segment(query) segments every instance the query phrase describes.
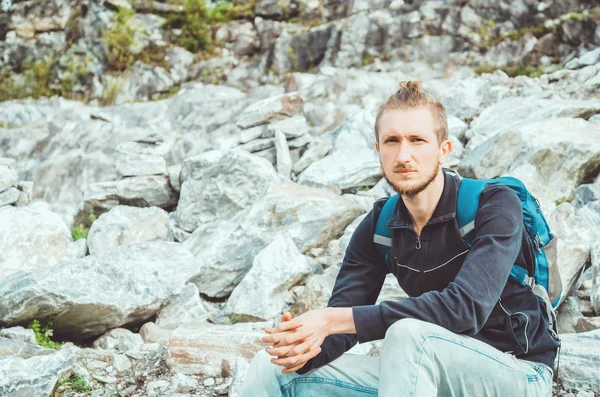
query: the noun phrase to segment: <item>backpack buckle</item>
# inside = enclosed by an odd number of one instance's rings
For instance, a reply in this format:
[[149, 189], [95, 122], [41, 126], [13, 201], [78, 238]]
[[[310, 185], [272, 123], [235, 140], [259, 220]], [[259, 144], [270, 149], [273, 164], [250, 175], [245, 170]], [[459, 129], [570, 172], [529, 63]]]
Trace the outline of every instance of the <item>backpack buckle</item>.
[[524, 282], [532, 289], [534, 289], [535, 285], [536, 285], [535, 278], [530, 276], [526, 276]]

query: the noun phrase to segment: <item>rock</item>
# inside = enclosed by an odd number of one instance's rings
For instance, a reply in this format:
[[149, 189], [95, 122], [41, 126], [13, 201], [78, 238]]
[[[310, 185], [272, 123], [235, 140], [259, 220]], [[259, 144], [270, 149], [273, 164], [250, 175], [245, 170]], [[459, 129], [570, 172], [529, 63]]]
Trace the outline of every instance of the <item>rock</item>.
[[198, 382], [194, 378], [185, 375], [181, 373], [177, 373], [172, 377], [170, 388], [178, 393], [190, 393], [198, 387]]
[[169, 176], [169, 179], [172, 189], [178, 193], [180, 193], [181, 187], [181, 179], [182, 165], [178, 164], [180, 165], [174, 165], [170, 166], [167, 168], [167, 172]]
[[36, 356], [25, 359], [13, 356], [3, 357], [0, 361], [0, 395], [8, 397], [41, 396], [50, 396], [52, 393], [58, 380], [62, 378], [70, 372], [74, 364], [74, 356], [71, 350], [66, 347], [53, 353]]
[[297, 13], [297, 4], [289, 0], [260, 0], [256, 5], [254, 10], [256, 15], [264, 18], [273, 19], [280, 19], [290, 17], [295, 10]]
[[288, 93], [264, 99], [255, 103], [244, 109], [242, 113], [237, 120], [236, 124], [239, 128], [244, 129], [249, 128], [274, 121], [283, 119], [294, 116], [302, 111], [302, 97], [297, 93]]
[[375, 113], [369, 110], [363, 110], [347, 120], [333, 132], [334, 139], [333, 148], [327, 156], [309, 165], [299, 176], [298, 183], [314, 186], [333, 186], [343, 190], [360, 189], [367, 185], [372, 186], [381, 179], [381, 172], [379, 158], [374, 148], [374, 140], [373, 127], [375, 119]]
[[199, 270], [197, 262], [187, 249], [176, 243], [154, 242], [122, 247], [106, 255], [90, 256], [69, 262], [57, 267], [29, 272], [19, 272], [0, 279], [0, 298], [4, 303], [0, 308], [0, 326], [8, 326], [27, 322], [35, 318], [40, 320], [53, 319], [55, 335], [66, 335], [72, 340], [78, 340], [99, 335], [112, 328], [143, 321], [157, 313], [163, 303], [180, 294], [186, 281]]
[[577, 69], [595, 64], [600, 63], [600, 47], [595, 49], [587, 52], [578, 58], [573, 59], [566, 64], [564, 68], [571, 69]]
[[318, 140], [312, 142], [308, 148], [304, 153], [300, 159], [294, 164], [292, 169], [295, 174], [299, 174], [303, 171], [309, 166], [313, 163], [325, 157], [331, 150], [333, 146], [333, 142], [330, 135], [320, 137]]
[[206, 387], [210, 387], [214, 385], [215, 383], [215, 382], [214, 378], [206, 378], [208, 379], [204, 380], [203, 385]]
[[168, 227], [169, 216], [167, 212], [160, 208], [156, 207], [142, 208], [120, 205], [113, 208], [99, 217], [92, 225], [89, 231], [87, 243], [91, 255], [99, 255], [107, 253], [118, 247], [142, 242], [161, 241], [173, 241], [173, 237]]
[[455, 137], [462, 142], [465, 140], [465, 133], [468, 128], [467, 124], [459, 118], [451, 114], [447, 115], [449, 134], [450, 135]]
[[177, 219], [179, 227], [187, 231], [192, 232], [200, 225], [231, 218], [238, 212], [252, 204], [257, 198], [263, 195], [271, 181], [283, 179], [276, 174], [271, 164], [244, 151], [235, 149], [225, 153], [214, 151], [209, 152], [184, 160], [182, 172], [182, 188], [177, 210]]
[[231, 371], [236, 359], [240, 358], [249, 362], [259, 350], [264, 347], [260, 339], [264, 334], [263, 327], [270, 327], [273, 323], [251, 323], [249, 324], [223, 325], [214, 325], [208, 324], [200, 326], [189, 326], [177, 328], [172, 335], [169, 346], [167, 364], [172, 371], [188, 375], [200, 375], [208, 377], [227, 377], [231, 375]]
[[242, 319], [249, 319], [253, 321], [271, 320], [281, 314], [292, 301], [292, 294], [289, 290], [294, 286], [302, 282], [312, 273], [314, 266], [308, 257], [303, 256], [289, 236], [279, 233], [273, 240], [273, 242], [266, 247], [255, 257], [251, 268], [239, 285], [234, 289], [225, 306], [224, 313], [237, 315]]
[[9, 205], [14, 204], [18, 201], [20, 196], [20, 192], [17, 188], [13, 187], [7, 189], [2, 192], [0, 192], [0, 207]]
[[168, 330], [164, 330], [153, 322], [148, 322], [143, 325], [140, 329], [140, 334], [143, 339], [145, 343], [161, 343], [165, 344], [169, 342], [170, 333]]
[[597, 178], [594, 183], [587, 184], [583, 184], [577, 187], [574, 194], [574, 204], [576, 208], [580, 208], [588, 203], [593, 201], [600, 200], [600, 178]]
[[2, 158], [0, 161], [0, 193], [12, 187], [16, 187], [18, 184], [18, 178], [15, 167], [15, 161], [12, 159]]
[[137, 142], [125, 142], [116, 147], [116, 152], [119, 154], [116, 161], [116, 165], [119, 175], [124, 176], [158, 175], [167, 173], [166, 161], [163, 156], [167, 153], [169, 149], [168, 145], [156, 145], [155, 143]]
[[170, 383], [164, 380], [155, 380], [157, 381], [153, 381], [149, 382], [145, 389], [149, 392], [151, 392], [158, 391], [167, 389]]
[[8, 328], [0, 330], [0, 337], [8, 338], [12, 340], [20, 342], [24, 342], [32, 344], [37, 344], [36, 339], [34, 331], [31, 329], [26, 329], [21, 326], [17, 327]]
[[561, 337], [562, 341], [560, 360], [560, 368], [558, 374], [560, 380], [565, 389], [579, 388], [583, 389], [596, 390], [600, 389], [600, 370], [597, 364], [600, 359], [598, 352], [600, 351], [600, 330], [588, 331], [590, 332], [571, 334], [566, 334]]
[[205, 322], [209, 314], [209, 310], [203, 302], [200, 297], [198, 289], [194, 284], [191, 283], [186, 285], [180, 295], [175, 298], [158, 313], [156, 324], [165, 330], [173, 330], [181, 325], [186, 325]]
[[168, 176], [164, 175], [127, 177], [117, 181], [92, 183], [88, 187], [83, 194], [83, 210], [81, 208], [77, 217], [80, 221], [87, 218], [89, 214], [96, 214], [97, 216], [119, 205], [125, 205], [139, 207], [150, 207], [154, 206], [166, 209], [172, 209], [177, 202], [177, 194], [171, 187]]
[[291, 71], [307, 71], [320, 63], [328, 57], [327, 51], [330, 46], [331, 40], [335, 37], [333, 25], [328, 24], [324, 24], [312, 28], [307, 31], [298, 31], [297, 34], [280, 34], [274, 43], [272, 53], [272, 58], [264, 61], [271, 61], [270, 65], [267, 63], [268, 66], [272, 66], [275, 71], [281, 74], [285, 74]]
[[43, 269], [54, 267], [66, 261], [77, 259], [81, 254], [71, 235], [71, 233], [59, 215], [46, 209], [31, 207], [17, 207], [7, 206], [0, 208], [0, 251], [4, 253], [0, 257], [0, 279], [13, 273], [23, 271], [43, 271]]
[[594, 100], [560, 99], [514, 98], [506, 98], [499, 101], [493, 105], [486, 108], [471, 124], [466, 136], [470, 140], [466, 148], [472, 150], [497, 134], [511, 130], [518, 130], [520, 126], [537, 121], [541, 121], [556, 117], [585, 118], [591, 114], [600, 112], [600, 104]]
[[233, 360], [232, 371], [232, 381], [231, 386], [229, 390], [229, 397], [239, 397], [241, 392], [248, 369], [250, 365], [248, 361], [242, 358], [237, 358]]
[[277, 171], [281, 176], [285, 178], [289, 178], [291, 174], [292, 168], [292, 159], [290, 155], [290, 151], [288, 145], [285, 134], [280, 129], [275, 132], [275, 146], [277, 158]]
[[125, 355], [121, 354], [113, 354], [111, 363], [115, 370], [120, 373], [125, 372], [131, 369], [132, 367], [131, 361]]
[[461, 119], [470, 119], [476, 116], [489, 104], [497, 100], [497, 95], [494, 95], [490, 82], [481, 78], [468, 79], [460, 80], [451, 86], [442, 101], [448, 113], [453, 115]]
[[227, 297], [252, 266], [252, 260], [261, 250], [271, 242], [277, 232], [287, 232], [301, 252], [306, 252], [312, 248], [323, 246], [342, 233], [346, 226], [362, 212], [359, 206], [351, 200], [340, 197], [328, 191], [290, 183], [273, 183], [264, 195], [251, 206], [239, 213], [229, 222], [221, 222], [216, 228], [209, 230], [196, 230], [184, 243], [198, 258], [202, 263], [198, 276], [191, 280], [197, 285], [200, 292], [212, 297]]
[[[600, 166], [600, 141], [594, 138], [600, 134], [600, 128], [582, 119], [556, 118], [511, 128], [489, 139], [482, 145], [465, 156], [461, 162], [459, 169], [462, 175], [477, 178], [489, 178], [509, 174], [518, 178], [524, 182], [533, 195], [543, 202], [550, 202], [570, 197], [580, 183], [591, 176], [590, 172]], [[561, 162], [561, 167], [556, 167], [557, 162]], [[538, 139], [543, 135], [544, 139]]]
[[221, 25], [216, 29], [215, 35], [215, 39], [225, 45], [225, 48], [230, 49], [235, 55], [239, 57], [252, 55], [261, 48], [261, 44], [259, 34], [251, 22], [245, 22], [231, 21], [231, 22]]
[[291, 117], [281, 120], [272, 122], [268, 126], [266, 137], [274, 137], [277, 131], [282, 131], [287, 139], [292, 139], [300, 137], [309, 133], [310, 128], [308, 126], [306, 117], [299, 115]]
[[115, 328], [107, 332], [95, 341], [94, 342], [94, 347], [108, 350], [113, 349], [124, 353], [130, 350], [140, 347], [144, 342], [141, 335], [122, 328]]
[[575, 214], [573, 206], [569, 203], [562, 203], [558, 207], [544, 211], [548, 224], [555, 235], [559, 236], [558, 243], [558, 261], [563, 289], [562, 301], [566, 298], [570, 291], [578, 280], [582, 269], [589, 260], [590, 250], [590, 246], [597, 239], [597, 235], [589, 232], [591, 228], [588, 220]]

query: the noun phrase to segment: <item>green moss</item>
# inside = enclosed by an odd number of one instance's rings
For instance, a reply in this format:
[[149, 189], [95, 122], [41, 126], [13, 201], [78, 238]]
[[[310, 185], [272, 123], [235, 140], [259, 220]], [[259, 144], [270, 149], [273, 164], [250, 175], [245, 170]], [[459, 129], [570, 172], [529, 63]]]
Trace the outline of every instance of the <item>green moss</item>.
[[120, 8], [115, 17], [110, 28], [105, 31], [103, 35], [107, 48], [108, 65], [110, 69], [118, 71], [123, 71], [129, 68], [135, 62], [135, 56], [130, 49], [135, 42], [134, 36], [137, 29], [132, 23], [133, 11], [124, 8]]

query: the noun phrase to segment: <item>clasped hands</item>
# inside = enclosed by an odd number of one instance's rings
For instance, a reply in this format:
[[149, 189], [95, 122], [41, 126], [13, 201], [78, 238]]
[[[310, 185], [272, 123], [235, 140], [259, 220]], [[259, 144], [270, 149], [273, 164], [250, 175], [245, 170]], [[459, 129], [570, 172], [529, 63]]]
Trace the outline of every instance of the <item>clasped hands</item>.
[[265, 329], [265, 332], [270, 335], [265, 336], [261, 339], [264, 343], [272, 344], [272, 347], [266, 348], [266, 352], [273, 356], [271, 362], [279, 366], [285, 367], [283, 374], [293, 373], [303, 367], [307, 361], [314, 357], [321, 351], [320, 347], [328, 333], [327, 328], [327, 323], [324, 310], [312, 310], [293, 319], [289, 312], [282, 313], [281, 322], [277, 327]]

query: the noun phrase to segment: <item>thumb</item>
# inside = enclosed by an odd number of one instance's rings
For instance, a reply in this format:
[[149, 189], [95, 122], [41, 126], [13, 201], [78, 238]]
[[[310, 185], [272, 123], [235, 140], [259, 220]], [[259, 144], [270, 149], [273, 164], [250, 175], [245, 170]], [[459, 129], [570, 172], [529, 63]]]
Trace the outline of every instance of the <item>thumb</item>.
[[290, 312], [284, 312], [282, 315], [281, 320], [282, 322], [286, 321], [290, 321], [292, 318], [292, 316]]

